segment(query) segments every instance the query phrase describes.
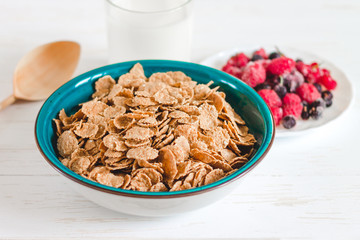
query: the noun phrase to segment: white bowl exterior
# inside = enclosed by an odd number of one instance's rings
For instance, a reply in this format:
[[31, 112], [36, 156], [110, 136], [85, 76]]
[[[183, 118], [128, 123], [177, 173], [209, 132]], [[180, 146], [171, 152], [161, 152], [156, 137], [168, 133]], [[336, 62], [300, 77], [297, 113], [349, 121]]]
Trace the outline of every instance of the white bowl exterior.
[[152, 217], [157, 217], [175, 215], [199, 209], [217, 201], [228, 195], [242, 180], [244, 176], [239, 179], [228, 183], [219, 187], [205, 192], [197, 193], [188, 196], [171, 198], [156, 199], [136, 197], [131, 197], [112, 194], [87, 187], [68, 179], [71, 187], [82, 195], [87, 199], [103, 207], [122, 213], [132, 215]]

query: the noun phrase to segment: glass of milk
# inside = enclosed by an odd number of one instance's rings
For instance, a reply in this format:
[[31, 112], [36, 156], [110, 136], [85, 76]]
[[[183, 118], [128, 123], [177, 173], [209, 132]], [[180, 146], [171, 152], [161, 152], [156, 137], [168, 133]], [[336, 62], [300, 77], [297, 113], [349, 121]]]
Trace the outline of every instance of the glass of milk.
[[162, 59], [190, 61], [192, 30], [192, 0], [106, 0], [108, 34], [109, 62], [112, 63], [132, 60], [151, 59]]

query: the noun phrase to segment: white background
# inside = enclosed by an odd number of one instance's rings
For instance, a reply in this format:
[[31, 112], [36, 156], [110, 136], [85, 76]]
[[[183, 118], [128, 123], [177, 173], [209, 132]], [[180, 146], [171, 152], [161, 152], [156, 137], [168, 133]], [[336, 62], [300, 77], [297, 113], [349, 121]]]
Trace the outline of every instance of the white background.
[[[99, 238], [103, 237], [154, 238], [203, 238], [284, 239], [360, 239], [360, 174], [359, 139], [360, 102], [357, 96], [352, 108], [335, 123], [301, 137], [281, 139], [276, 139], [272, 149], [266, 158], [239, 186], [233, 193], [220, 202], [198, 211], [180, 216], [156, 219], [126, 216], [100, 207], [86, 200], [67, 186], [63, 178], [50, 167], [41, 156], [36, 147], [33, 134], [34, 121], [42, 102], [19, 102], [0, 113], [0, 238], [28, 239], [33, 238]], [[210, 55], [222, 50], [249, 44], [257, 45], [272, 44], [279, 46], [291, 46], [311, 52], [330, 60], [343, 70], [351, 79], [356, 91], [360, 91], [360, 69], [359, 65], [360, 49], [360, 2], [355, 0], [342, 1], [308, 0], [297, 1], [237, 0], [195, 0], [193, 61], [198, 62]], [[56, 40], [74, 40], [82, 45], [82, 53], [76, 75], [107, 63], [106, 30], [103, 0], [64, 0], [60, 1], [38, 0], [0, 0], [0, 98], [6, 98], [12, 91], [12, 73], [21, 56], [37, 45]]]

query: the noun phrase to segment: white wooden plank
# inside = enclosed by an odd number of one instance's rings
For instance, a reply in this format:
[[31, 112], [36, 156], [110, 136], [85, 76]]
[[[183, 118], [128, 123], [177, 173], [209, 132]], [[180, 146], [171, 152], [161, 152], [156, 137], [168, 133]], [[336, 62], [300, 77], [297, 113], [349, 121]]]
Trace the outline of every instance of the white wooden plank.
[[232, 194], [221, 201], [204, 209], [177, 217], [159, 218], [148, 218], [127, 216], [110, 211], [91, 203], [68, 188], [61, 177], [0, 177], [0, 187], [1, 191], [0, 202], [2, 208], [0, 222], [0, 233], [9, 237], [49, 237], [53, 236], [62, 237], [114, 237], [118, 236], [131, 237], [149, 237], [158, 238], [171, 236], [192, 237], [225, 237], [229, 238], [238, 237], [249, 238], [253, 237], [274, 238], [282, 236], [286, 238], [309, 237], [331, 237], [341, 233], [342, 237], [360, 236], [357, 230], [360, 223], [360, 210], [356, 205], [360, 198], [358, 190], [360, 177], [334, 177], [330, 178], [316, 177], [271, 177], [249, 176]]
[[39, 152], [36, 147], [29, 149], [21, 149], [20, 151], [17, 149], [1, 149], [0, 158], [0, 176], [37, 176], [58, 175], [52, 168], [45, 160]]
[[[36, 146], [34, 134], [34, 122], [28, 121], [26, 122], [7, 122], [5, 125], [4, 123], [0, 125], [0, 136], [2, 136], [0, 139], [0, 149], [36, 149]], [[0, 158], [2, 158], [1, 153]]]

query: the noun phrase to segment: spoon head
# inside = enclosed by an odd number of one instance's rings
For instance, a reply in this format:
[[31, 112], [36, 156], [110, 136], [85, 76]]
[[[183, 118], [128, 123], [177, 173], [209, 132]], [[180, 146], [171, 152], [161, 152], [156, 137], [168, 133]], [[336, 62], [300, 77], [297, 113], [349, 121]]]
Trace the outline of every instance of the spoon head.
[[80, 54], [80, 46], [78, 43], [70, 41], [59, 41], [39, 46], [31, 51], [22, 58], [15, 69], [14, 78], [14, 96], [17, 98], [27, 100], [41, 100], [46, 98], [59, 87], [69, 80], [73, 74], [78, 63]]

